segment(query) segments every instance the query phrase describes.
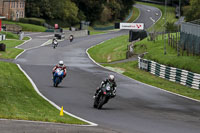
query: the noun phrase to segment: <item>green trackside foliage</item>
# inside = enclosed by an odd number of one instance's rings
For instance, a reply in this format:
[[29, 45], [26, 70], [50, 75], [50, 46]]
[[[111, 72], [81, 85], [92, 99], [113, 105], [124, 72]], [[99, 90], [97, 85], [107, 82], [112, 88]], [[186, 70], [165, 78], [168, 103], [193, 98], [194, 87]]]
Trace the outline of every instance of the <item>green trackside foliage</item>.
[[62, 116], [59, 116], [60, 111], [58, 110], [38, 95], [27, 78], [24, 75], [18, 68], [17, 65], [11, 63], [1, 62], [0, 65], [0, 74], [1, 72], [0, 79], [0, 118], [11, 119], [20, 119], [25, 120], [42, 121], [55, 122], [73, 124], [88, 124], [65, 114], [61, 117]]
[[9, 32], [1, 31], [0, 33], [6, 35], [6, 39], [19, 39], [19, 35]]
[[30, 37], [24, 37], [24, 38], [22, 39], [26, 41], [30, 39]]
[[139, 9], [135, 7], [133, 7], [133, 13], [131, 17], [127, 22], [130, 23], [134, 22], [139, 15]]
[[197, 73], [200, 73], [200, 57], [198, 56], [188, 56], [185, 54], [182, 56], [177, 56], [177, 51], [176, 49], [169, 46], [167, 42], [169, 41], [167, 39], [166, 42], [166, 49], [167, 53], [168, 54], [164, 55], [164, 41], [160, 35], [159, 38], [157, 41], [153, 42], [154, 41], [149, 41], [146, 39], [143, 40], [135, 44], [135, 48], [134, 50], [136, 54], [147, 52], [149, 53], [145, 55], [144, 58], [155, 61], [161, 64], [163, 64], [169, 66], [178, 68], [183, 69]]
[[16, 49], [15, 47], [23, 43], [25, 41], [17, 40], [4, 40], [0, 42], [3, 43], [6, 45], [6, 51], [4, 52], [5, 51], [0, 51], [0, 58], [9, 59], [14, 59], [17, 55], [23, 51], [22, 49]]
[[90, 49], [89, 49], [88, 53], [89, 51], [90, 56], [98, 62], [101, 63], [105, 63], [114, 61], [121, 60], [126, 58], [126, 51], [128, 43], [128, 38], [127, 40], [128, 36], [126, 35], [125, 35], [115, 38], [109, 40], [105, 42]]
[[10, 21], [2, 21], [2, 24], [15, 24], [21, 26], [23, 31], [39, 32], [45, 32], [46, 28], [42, 26], [35, 25], [31, 24], [27, 24], [18, 22]]
[[112, 64], [104, 64], [104, 66], [107, 66], [115, 68], [120, 68], [124, 70], [123, 74], [134, 79], [147, 84], [158, 87], [159, 88], [179, 94], [196, 99], [200, 100], [200, 91], [195, 89], [190, 88], [179, 84], [177, 83], [172, 82], [158, 77], [153, 75], [148, 72], [138, 69], [138, 65], [137, 61], [133, 61], [131, 62], [122, 63]]
[[91, 30], [90, 32], [90, 36], [91, 35], [104, 34], [108, 32], [104, 31]]

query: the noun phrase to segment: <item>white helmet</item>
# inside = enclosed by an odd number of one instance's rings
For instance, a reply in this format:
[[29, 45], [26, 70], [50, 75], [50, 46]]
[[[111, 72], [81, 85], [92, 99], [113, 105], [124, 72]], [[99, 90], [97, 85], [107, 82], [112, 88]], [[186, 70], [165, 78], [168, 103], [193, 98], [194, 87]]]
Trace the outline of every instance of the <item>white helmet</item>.
[[59, 66], [63, 66], [64, 64], [65, 63], [61, 60], [60, 62], [59, 60]]
[[114, 75], [109, 75], [109, 79], [110, 81], [114, 81]]

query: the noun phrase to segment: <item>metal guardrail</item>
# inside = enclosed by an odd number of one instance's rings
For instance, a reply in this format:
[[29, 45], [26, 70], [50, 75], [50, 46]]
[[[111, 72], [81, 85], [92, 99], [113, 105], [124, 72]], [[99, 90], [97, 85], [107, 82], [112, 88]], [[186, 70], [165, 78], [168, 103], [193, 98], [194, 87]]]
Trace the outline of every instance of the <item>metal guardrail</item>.
[[142, 69], [147, 71], [159, 77], [175, 82], [179, 83], [183, 85], [188, 86], [194, 89], [200, 89], [200, 74], [195, 73], [181, 69], [176, 68], [163, 65], [153, 61], [144, 59], [140, 57], [138, 57], [138, 65], [139, 69]]

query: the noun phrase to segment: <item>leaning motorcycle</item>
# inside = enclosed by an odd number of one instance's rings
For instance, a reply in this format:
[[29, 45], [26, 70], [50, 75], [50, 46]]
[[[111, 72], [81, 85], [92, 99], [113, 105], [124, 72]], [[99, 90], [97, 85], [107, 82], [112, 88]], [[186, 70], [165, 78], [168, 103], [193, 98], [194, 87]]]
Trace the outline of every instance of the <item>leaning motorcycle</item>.
[[111, 87], [109, 86], [111, 86], [108, 82], [105, 86], [100, 88], [100, 90], [96, 96], [94, 100], [94, 102], [93, 107], [99, 109], [101, 109], [103, 105], [107, 103], [109, 100], [109, 99], [113, 97], [112, 91], [113, 91]]
[[57, 85], [60, 84], [62, 81], [64, 74], [64, 70], [63, 70], [59, 68], [58, 67], [55, 71], [54, 75], [52, 76], [54, 76], [53, 79], [53, 86], [55, 87], [59, 86]]

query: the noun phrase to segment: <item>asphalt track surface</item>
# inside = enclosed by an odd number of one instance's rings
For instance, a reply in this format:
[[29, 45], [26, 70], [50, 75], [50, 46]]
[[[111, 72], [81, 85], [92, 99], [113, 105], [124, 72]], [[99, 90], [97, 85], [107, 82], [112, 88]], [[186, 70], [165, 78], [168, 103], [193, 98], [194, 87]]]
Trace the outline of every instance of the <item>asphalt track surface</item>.
[[[200, 103], [198, 102], [174, 95], [153, 87], [141, 83], [124, 76], [98, 66], [89, 59], [86, 53], [87, 48], [109, 39], [128, 33], [129, 32], [121, 30], [121, 31], [105, 34], [77, 38], [71, 43], [67, 40], [60, 42], [58, 47], [54, 49], [49, 45], [28, 50], [18, 57], [18, 58], [15, 62], [21, 65], [21, 66], [32, 79], [37, 86], [40, 92], [46, 97], [57, 104], [59, 106], [63, 106], [66, 111], [85, 119], [100, 125], [94, 129], [102, 128], [100, 132], [142, 133], [200, 133]], [[116, 98], [112, 99], [104, 106], [102, 110], [93, 109], [93, 101], [92, 96], [102, 80], [110, 74], [115, 75], [117, 84], [117, 94]], [[66, 77], [60, 85], [59, 87], [55, 88], [52, 85], [51, 72], [53, 67], [59, 60], [63, 60], [67, 66], [68, 73]], [[146, 27], [150, 27], [153, 23], [149, 17], [155, 18], [155, 20], [159, 18], [159, 16], [152, 15], [159, 11], [154, 8], [145, 6], [137, 5], [140, 9], [141, 15], [136, 22], [144, 22]], [[25, 49], [41, 45], [46, 40], [51, 37], [44, 37], [40, 38], [41, 34], [32, 35], [33, 40], [20, 47]], [[36, 126], [38, 131], [36, 132], [50, 132], [51, 128], [48, 126], [40, 128], [40, 126], [34, 125], [29, 125], [26, 130], [22, 128], [18, 130], [22, 132], [25, 131], [29, 132]], [[74, 132], [83, 132], [86, 130], [78, 128], [79, 130], [74, 130]], [[2, 122], [1, 127], [5, 130], [1, 130], [6, 132], [6, 127]], [[37, 40], [41, 40], [41, 43], [34, 43], [35, 38]], [[52, 132], [56, 132], [56, 128], [52, 128]], [[65, 129], [64, 126], [61, 128], [57, 127], [59, 129]], [[85, 132], [95, 132], [94, 130]], [[66, 131], [57, 131], [61, 133]], [[23, 127], [24, 123], [20, 126]]]

